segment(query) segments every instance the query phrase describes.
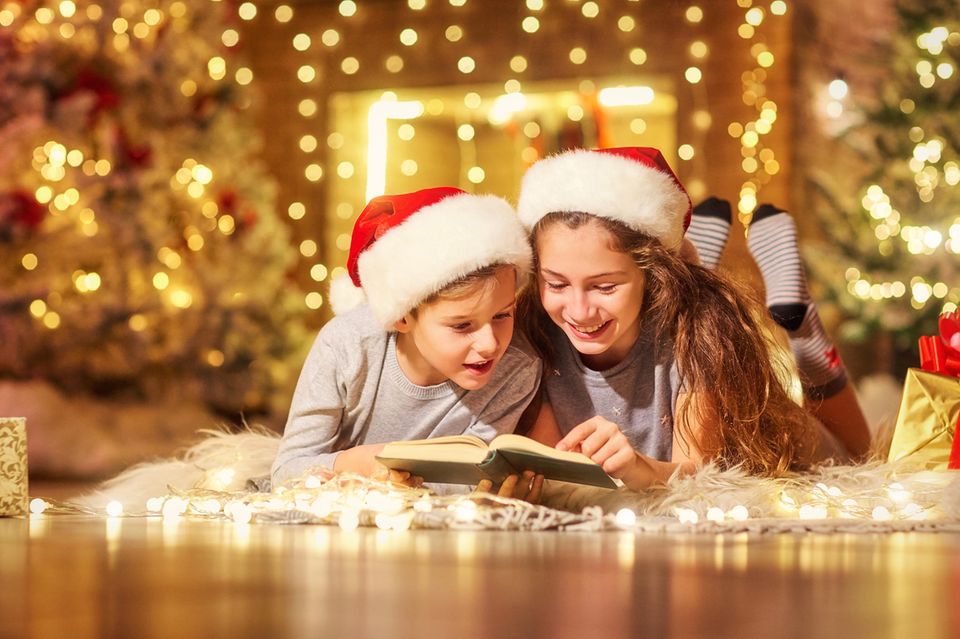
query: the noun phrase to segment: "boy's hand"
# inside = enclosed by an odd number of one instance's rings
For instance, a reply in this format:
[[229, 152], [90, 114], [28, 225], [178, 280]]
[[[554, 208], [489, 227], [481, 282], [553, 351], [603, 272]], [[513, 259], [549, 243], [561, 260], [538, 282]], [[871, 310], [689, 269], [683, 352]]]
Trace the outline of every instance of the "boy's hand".
[[[533, 504], [539, 503], [542, 493], [544, 476], [535, 474], [531, 471], [525, 471], [520, 475], [513, 474], [506, 477], [497, 490], [497, 496], [523, 500]], [[492, 480], [480, 480], [475, 490], [475, 494], [492, 492], [493, 486]]]
[[423, 478], [407, 471], [403, 471], [391, 469], [385, 467], [381, 467], [385, 472], [383, 477], [377, 475], [376, 479], [383, 479], [391, 483], [413, 488], [420, 488], [423, 483]]

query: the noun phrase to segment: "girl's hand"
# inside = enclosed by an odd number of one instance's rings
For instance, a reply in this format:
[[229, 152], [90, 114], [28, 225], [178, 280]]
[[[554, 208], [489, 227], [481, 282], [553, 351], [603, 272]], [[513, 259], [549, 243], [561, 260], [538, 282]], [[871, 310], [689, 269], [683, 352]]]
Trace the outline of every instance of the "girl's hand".
[[580, 452], [602, 466], [606, 473], [626, 482], [627, 476], [633, 472], [639, 462], [639, 455], [632, 447], [629, 441], [616, 424], [599, 416], [595, 416], [575, 427], [556, 444], [557, 450]]
[[678, 465], [671, 462], [662, 462], [636, 452], [617, 425], [599, 416], [595, 416], [572, 429], [556, 446], [557, 450], [580, 452], [602, 466], [606, 473], [622, 481], [624, 485], [634, 490], [642, 490], [656, 483], [666, 482]]
[[[509, 475], [498, 488], [497, 492], [498, 496], [523, 500], [536, 505], [541, 498], [544, 475], [536, 475], [531, 471], [525, 471], [520, 475]], [[492, 492], [493, 485], [491, 480], [480, 480], [474, 492], [476, 494]]]

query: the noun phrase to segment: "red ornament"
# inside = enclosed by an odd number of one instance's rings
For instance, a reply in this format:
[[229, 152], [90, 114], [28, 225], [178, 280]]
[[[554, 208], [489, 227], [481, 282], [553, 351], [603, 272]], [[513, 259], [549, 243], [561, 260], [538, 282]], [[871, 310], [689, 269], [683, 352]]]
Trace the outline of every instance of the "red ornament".
[[30, 193], [24, 190], [17, 190], [10, 194], [10, 198], [13, 204], [10, 216], [13, 223], [31, 230], [34, 230], [40, 226], [45, 216], [45, 209]]

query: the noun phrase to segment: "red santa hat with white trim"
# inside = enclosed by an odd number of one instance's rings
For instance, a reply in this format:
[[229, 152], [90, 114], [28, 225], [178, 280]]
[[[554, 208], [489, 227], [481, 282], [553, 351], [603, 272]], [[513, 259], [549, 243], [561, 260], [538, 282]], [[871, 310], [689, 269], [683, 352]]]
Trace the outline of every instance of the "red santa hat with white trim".
[[591, 150], [581, 149], [569, 150], [536, 162], [528, 170], [523, 179], [517, 208], [520, 220], [529, 231], [540, 219], [552, 212], [583, 212], [618, 221], [636, 230], [656, 238], [669, 250], [680, 251], [684, 233], [690, 222], [692, 211], [692, 203], [686, 191], [658, 149], [647, 147], [624, 147]]
[[448, 285], [483, 267], [504, 264], [516, 267], [518, 282], [529, 273], [532, 257], [526, 234], [513, 208], [503, 199], [490, 195], [474, 195], [452, 187], [436, 187], [405, 194], [379, 196], [372, 199], [361, 213], [354, 226], [347, 264], [348, 276], [337, 277], [331, 284], [330, 301], [335, 313], [341, 313], [365, 301], [383, 326], [387, 329], [422, 302]]

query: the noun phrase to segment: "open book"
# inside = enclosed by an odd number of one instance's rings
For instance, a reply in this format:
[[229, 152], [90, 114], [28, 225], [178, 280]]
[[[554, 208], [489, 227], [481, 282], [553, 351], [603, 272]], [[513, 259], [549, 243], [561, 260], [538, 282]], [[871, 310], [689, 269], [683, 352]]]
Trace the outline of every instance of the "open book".
[[408, 471], [423, 478], [426, 482], [465, 484], [475, 484], [483, 479], [491, 479], [497, 484], [509, 475], [529, 470], [542, 475], [547, 479], [611, 488], [617, 488], [617, 482], [604, 472], [602, 467], [581, 453], [559, 451], [520, 435], [504, 434], [495, 438], [489, 445], [479, 438], [471, 435], [448, 436], [422, 440], [400, 441], [386, 444], [377, 458], [379, 462], [392, 469]]

